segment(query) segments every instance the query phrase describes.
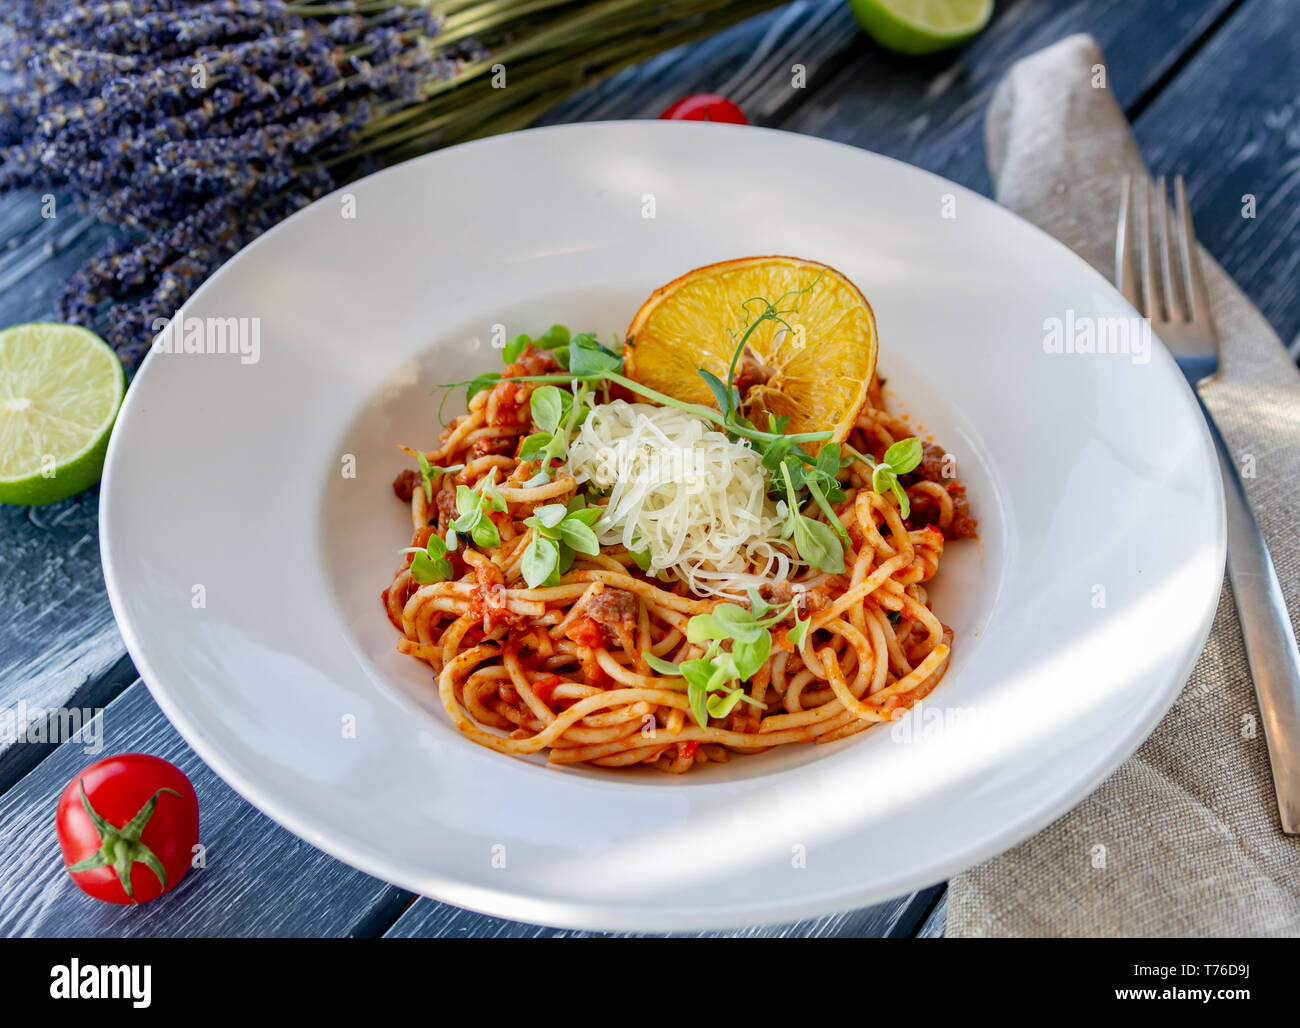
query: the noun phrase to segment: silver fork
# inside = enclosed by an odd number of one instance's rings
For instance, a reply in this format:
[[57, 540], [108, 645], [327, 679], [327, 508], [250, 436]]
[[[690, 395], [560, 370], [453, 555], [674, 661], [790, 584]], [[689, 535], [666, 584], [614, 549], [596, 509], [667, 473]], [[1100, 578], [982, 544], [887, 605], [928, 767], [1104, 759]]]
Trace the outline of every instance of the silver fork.
[[[1166, 185], [1163, 176], [1152, 186], [1147, 178], [1135, 184], [1125, 175], [1117, 235], [1116, 283], [1130, 303], [1150, 319], [1152, 329], [1170, 350], [1200, 403], [1218, 452], [1226, 499], [1228, 572], [1263, 720], [1282, 828], [1286, 834], [1300, 834], [1300, 654], [1272, 560], [1241, 483], [1234, 460], [1196, 388], [1218, 372], [1220, 343], [1212, 319], [1182, 176], [1174, 179], [1177, 262], [1172, 251]], [[1157, 281], [1154, 254], [1158, 254], [1160, 275]], [[1134, 204], [1134, 193], [1145, 197], [1142, 204]], [[1153, 219], [1158, 230], [1153, 244], [1151, 225]], [[1134, 226], [1140, 243], [1134, 245]]]

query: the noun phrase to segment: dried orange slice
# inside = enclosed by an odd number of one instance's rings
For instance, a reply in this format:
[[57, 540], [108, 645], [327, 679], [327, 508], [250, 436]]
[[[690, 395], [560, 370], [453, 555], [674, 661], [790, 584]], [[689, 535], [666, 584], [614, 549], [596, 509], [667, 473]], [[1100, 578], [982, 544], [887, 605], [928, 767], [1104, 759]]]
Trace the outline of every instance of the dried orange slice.
[[[874, 312], [854, 283], [828, 265], [792, 257], [768, 256], [732, 260], [695, 269], [655, 291], [641, 307], [629, 327], [624, 350], [625, 373], [635, 381], [686, 402], [717, 407], [713, 394], [699, 372], [702, 367], [725, 382], [737, 343], [757, 320], [757, 326], [748, 337], [734, 382], [741, 391], [742, 411], [760, 429], [768, 428], [768, 415], [790, 417], [787, 433], [831, 431], [833, 441], [842, 441], [848, 434], [866, 397], [878, 355]], [[772, 304], [783, 321], [759, 317]]]

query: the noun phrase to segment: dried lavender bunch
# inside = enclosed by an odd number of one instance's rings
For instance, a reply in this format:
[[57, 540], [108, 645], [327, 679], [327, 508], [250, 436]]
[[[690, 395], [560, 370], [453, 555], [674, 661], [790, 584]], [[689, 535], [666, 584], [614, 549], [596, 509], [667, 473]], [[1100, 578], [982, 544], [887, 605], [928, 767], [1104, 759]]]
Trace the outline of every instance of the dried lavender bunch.
[[[586, 82], [779, 2], [772, 0], [100, 0], [5, 0], [0, 7], [0, 189], [34, 188], [66, 198], [121, 230], [123, 234], [70, 278], [56, 306], [63, 319], [99, 329], [132, 368], [148, 348], [155, 318], [168, 318], [207, 275], [259, 234], [302, 205], [380, 164], [465, 138], [522, 126]], [[498, 89], [490, 77], [503, 61], [510, 65], [511, 87]]]
[[338, 184], [322, 162], [348, 153], [379, 104], [413, 102], [426, 84], [452, 75], [463, 62], [462, 47], [433, 47], [441, 21], [431, 10], [398, 3], [334, 4], [328, 17], [303, 16], [286, 0], [118, 0], [89, 4], [26, 1], [7, 13], [14, 30], [3, 49], [15, 82], [0, 94], [0, 185], [69, 194], [77, 205], [130, 233], [88, 263], [68, 282], [57, 304], [59, 317], [103, 330], [129, 366], [146, 350], [154, 317], [169, 317], [206, 275], [267, 227]]

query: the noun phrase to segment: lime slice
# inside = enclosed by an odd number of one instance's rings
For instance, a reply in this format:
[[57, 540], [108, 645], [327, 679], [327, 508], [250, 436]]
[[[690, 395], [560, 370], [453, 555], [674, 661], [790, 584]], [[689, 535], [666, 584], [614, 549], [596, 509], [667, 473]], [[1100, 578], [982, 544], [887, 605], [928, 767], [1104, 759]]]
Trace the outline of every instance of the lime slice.
[[897, 52], [912, 55], [928, 54], [959, 45], [970, 39], [985, 27], [993, 12], [994, 0], [850, 0], [850, 5], [859, 23], [880, 45]]
[[75, 326], [53, 323], [32, 323], [0, 331], [0, 503], [43, 505], [77, 494], [99, 481], [111, 429], [126, 388], [124, 367], [109, 346], [95, 334]]

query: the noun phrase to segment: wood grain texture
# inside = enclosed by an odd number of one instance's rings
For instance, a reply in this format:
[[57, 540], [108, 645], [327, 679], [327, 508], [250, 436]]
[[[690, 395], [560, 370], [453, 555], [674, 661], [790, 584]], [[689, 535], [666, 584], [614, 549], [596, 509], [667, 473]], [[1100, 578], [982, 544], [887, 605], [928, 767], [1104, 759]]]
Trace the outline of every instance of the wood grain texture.
[[[97, 535], [98, 489], [46, 507], [0, 507], [0, 651], [0, 707], [9, 709], [33, 731], [47, 721], [49, 708], [94, 706], [108, 698], [103, 689], [106, 674], [126, 653], [110, 610], [103, 583]], [[29, 769], [34, 751], [14, 748], [22, 745], [7, 736], [0, 739], [0, 791]]]
[[945, 930], [947, 894], [946, 890], [914, 934], [916, 938], [943, 938]]
[[[1137, 5], [1123, 0], [1000, 0], [994, 25], [963, 51], [915, 61], [888, 55], [862, 36], [841, 0], [802, 0], [636, 67], [570, 101], [544, 119], [549, 122], [652, 116], [691, 91], [719, 91], [733, 97], [757, 123], [836, 139], [902, 158], [988, 193], [982, 138], [984, 106], [993, 87], [1012, 61], [1073, 31], [1092, 32], [1108, 55], [1116, 94], [1137, 116], [1138, 137], [1157, 171], [1187, 173], [1201, 237], [1288, 339], [1300, 328], [1296, 299], [1300, 206], [1295, 201], [1300, 149], [1296, 30], [1300, 9], [1292, 0], [1162, 0]], [[137, 682], [107, 708], [105, 753], [140, 748], [172, 759], [190, 774], [200, 792], [210, 863], [160, 902], [132, 911], [109, 908], [81, 896], [62, 871], [50, 826], [55, 797], [75, 771], [93, 759], [76, 746], [0, 745], [0, 838], [0, 931], [5, 934], [200, 935], [583, 936], [490, 918], [402, 893], [320, 854], [253, 810], [196, 759]], [[100, 575], [96, 534], [97, 496], [95, 491], [43, 509], [0, 508], [0, 704], [105, 704], [134, 677], [111, 618]], [[106, 229], [67, 210], [51, 221], [41, 219], [38, 193], [21, 193], [0, 198], [0, 325], [49, 317], [59, 284], [106, 239]], [[790, 925], [705, 934], [735, 936], [942, 934], [943, 904], [937, 888], [888, 904]], [[1258, 218], [1239, 217], [1244, 193], [1257, 196]], [[803, 65], [806, 81], [796, 89], [794, 65]]]
[[[1199, 240], [1215, 256], [1285, 340], [1291, 340], [1300, 329], [1300, 31], [1300, 6], [1293, 0], [1252, 0], [1239, 9], [1139, 115], [1134, 130], [1154, 173], [1185, 176]], [[1254, 197], [1254, 217], [1248, 217], [1248, 197]]]
[[[891, 55], [863, 35], [842, 0], [802, 0], [751, 20], [715, 38], [675, 50], [622, 73], [556, 109], [545, 122], [655, 116], [675, 100], [694, 91], [722, 92], [741, 105], [754, 123], [842, 141], [914, 163], [988, 194], [991, 190], [984, 159], [983, 114], [992, 90], [1013, 62], [1072, 32], [1089, 32], [1099, 40], [1112, 66], [1112, 84], [1123, 105], [1137, 105], [1222, 16], [1243, 0], [1166, 0], [1137, 4], [1122, 0], [1000, 0], [991, 26], [964, 49], [921, 59]], [[806, 69], [802, 87], [796, 83], [795, 66]]]
[[[0, 507], [0, 708], [18, 713], [35, 730], [48, 720], [42, 711], [59, 707], [99, 706], [136, 676], [112, 671], [126, 655], [105, 594], [98, 547], [98, 488], [46, 507]], [[55, 294], [63, 281], [107, 240], [108, 231], [91, 218], [73, 213], [70, 206], [50, 220], [41, 218], [41, 194], [23, 190], [0, 197], [0, 326], [52, 318]], [[0, 793], [34, 765], [49, 749], [0, 738]]]
[[352, 869], [311, 847], [249, 805], [202, 763], [171, 726], [138, 680], [102, 711], [103, 754], [145, 751], [172, 761], [190, 777], [198, 795], [201, 815], [200, 844], [205, 847], [206, 867], [192, 869], [174, 890], [153, 903], [134, 908], [98, 903], [80, 892], [65, 872], [54, 830], [54, 813], [60, 792], [80, 770], [99, 758], [74, 741], [61, 746], [0, 799], [0, 936], [128, 937], [169, 936], [337, 936], [378, 933], [409, 903], [411, 895]]
[[[917, 930], [943, 894], [943, 886], [935, 886], [892, 901], [861, 909], [785, 924], [747, 927], [738, 929], [664, 934], [655, 937], [694, 938], [850, 938], [908, 937]], [[421, 897], [406, 911], [386, 933], [386, 938], [418, 938], [495, 937], [524, 938], [619, 938], [644, 937], [643, 933], [601, 933], [550, 928], [491, 918]]]
[[999, 18], [966, 49], [918, 61], [885, 53], [860, 36], [852, 42], [849, 58], [837, 72], [779, 122], [780, 128], [821, 136], [881, 152], [935, 172], [988, 195], [992, 191], [985, 160], [983, 137], [984, 113], [992, 91], [1013, 62], [1071, 33], [1088, 32], [1098, 39], [1111, 67], [1111, 86], [1124, 106], [1134, 105], [1237, 0], [1166, 0], [1137, 4], [1124, 0], [1075, 0], [1053, 3], [1018, 0], [1000, 5]]

